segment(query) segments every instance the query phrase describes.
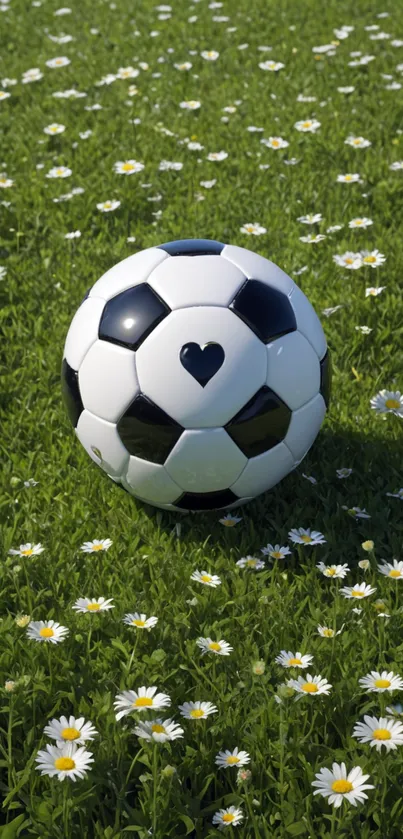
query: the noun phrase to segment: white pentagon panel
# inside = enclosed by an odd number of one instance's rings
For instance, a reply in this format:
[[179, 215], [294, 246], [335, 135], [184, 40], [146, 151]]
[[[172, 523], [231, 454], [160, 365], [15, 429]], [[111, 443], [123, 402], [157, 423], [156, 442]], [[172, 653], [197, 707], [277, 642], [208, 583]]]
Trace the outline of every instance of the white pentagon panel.
[[294, 311], [297, 323], [297, 328], [311, 344], [321, 361], [326, 352], [327, 346], [325, 335], [319, 318], [309, 300], [299, 287], [296, 284], [289, 298], [290, 303]]
[[84, 410], [80, 415], [75, 432], [81, 443], [93, 461], [112, 476], [120, 477], [124, 472], [129, 459], [129, 455], [118, 434], [116, 425], [93, 415], [88, 410]]
[[271, 449], [264, 453], [249, 459], [240, 477], [229, 487], [233, 492], [239, 496], [256, 496], [268, 490], [274, 486], [286, 476], [292, 469], [294, 465], [294, 459], [290, 451], [285, 444], [281, 442]]
[[223, 428], [200, 430], [186, 430], [181, 436], [165, 461], [165, 467], [168, 473], [184, 491], [197, 493], [210, 492], [227, 489], [230, 485], [240, 474], [247, 463], [247, 459]]
[[[265, 346], [241, 319], [227, 308], [203, 306], [176, 310], [159, 323], [136, 352], [136, 367], [141, 391], [170, 416], [186, 428], [203, 428], [223, 426], [241, 409], [264, 383], [267, 372], [267, 352]], [[204, 387], [184, 368], [180, 360], [180, 349], [187, 343], [196, 343], [203, 347], [209, 343], [217, 343], [223, 348], [225, 357], [222, 365]]]
[[268, 370], [266, 383], [288, 406], [292, 410], [296, 410], [319, 393], [320, 387], [320, 364], [317, 355], [312, 346], [301, 333], [295, 331], [275, 340], [266, 346], [268, 357]]
[[270, 286], [283, 292], [284, 294], [289, 295], [295, 286], [294, 282], [279, 266], [267, 259], [247, 249], [233, 245], [225, 245], [220, 255], [220, 259], [227, 259], [240, 269], [248, 279], [255, 279], [260, 280]]
[[315, 440], [318, 434], [326, 413], [326, 405], [322, 396], [319, 394], [296, 411], [292, 413], [290, 422], [284, 442], [292, 453], [296, 461], [300, 462], [303, 459]]
[[80, 305], [71, 322], [65, 343], [63, 356], [73, 370], [77, 372], [87, 352], [91, 346], [98, 338], [98, 333], [99, 325], [103, 310], [105, 306], [105, 300], [98, 297], [88, 298]]
[[170, 257], [153, 270], [147, 281], [149, 284], [172, 310], [180, 308], [205, 305], [228, 306], [246, 279], [244, 274], [233, 264], [217, 255], [201, 255], [196, 257], [184, 255], [180, 256]]
[[153, 503], [157, 502], [162, 504], [171, 503], [178, 499], [183, 491], [181, 487], [172, 479], [163, 465], [150, 462], [134, 456], [130, 456], [127, 470], [122, 481], [133, 493], [149, 503]]
[[99, 278], [99, 279], [92, 287], [89, 293], [89, 298], [95, 296], [102, 297], [107, 301], [119, 293], [131, 287], [143, 282], [147, 281], [149, 275], [155, 267], [168, 258], [168, 254], [164, 250], [154, 247], [142, 250], [126, 258], [115, 265]]
[[80, 367], [78, 374], [78, 378], [81, 397], [85, 408], [97, 416], [109, 422], [117, 422], [140, 391], [135, 368], [135, 353], [129, 349], [101, 340], [96, 340], [89, 350]]

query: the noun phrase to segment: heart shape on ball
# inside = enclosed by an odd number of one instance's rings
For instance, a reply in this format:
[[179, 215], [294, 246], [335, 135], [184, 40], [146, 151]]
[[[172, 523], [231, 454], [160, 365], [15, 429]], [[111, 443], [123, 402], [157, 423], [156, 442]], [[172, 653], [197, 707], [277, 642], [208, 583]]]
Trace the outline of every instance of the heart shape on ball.
[[199, 383], [203, 388], [217, 372], [223, 364], [225, 356], [223, 348], [219, 344], [212, 342], [206, 344], [202, 346], [194, 342], [189, 342], [183, 346], [180, 352], [180, 360], [183, 366]]

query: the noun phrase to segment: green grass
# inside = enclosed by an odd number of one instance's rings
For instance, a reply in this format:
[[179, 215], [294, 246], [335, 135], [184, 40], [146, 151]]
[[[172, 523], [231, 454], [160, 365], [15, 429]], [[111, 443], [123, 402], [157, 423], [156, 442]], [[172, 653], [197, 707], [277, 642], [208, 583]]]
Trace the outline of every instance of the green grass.
[[[364, 693], [357, 681], [373, 669], [403, 675], [401, 584], [378, 573], [377, 562], [402, 558], [402, 500], [385, 495], [401, 488], [402, 418], [373, 411], [369, 400], [382, 389], [402, 390], [402, 171], [391, 171], [390, 164], [403, 158], [402, 90], [386, 90], [383, 73], [402, 81], [403, 48], [390, 43], [403, 37], [403, 10], [398, 3], [243, 0], [211, 10], [207, 3], [174, 2], [171, 20], [158, 20], [157, 3], [71, 2], [72, 14], [54, 18], [58, 3], [48, 0], [39, 7], [13, 0], [1, 17], [0, 79], [18, 79], [0, 105], [0, 168], [15, 184], [0, 191], [0, 232], [2, 364], [1, 400], [0, 731], [0, 839], [31, 836], [43, 839], [127, 839], [136, 836], [209, 838], [222, 835], [212, 824], [213, 813], [234, 803], [242, 809], [243, 822], [223, 832], [248, 839], [295, 836], [396, 839], [401, 836], [403, 751], [379, 752], [351, 737], [353, 726], [367, 714], [378, 716], [402, 694]], [[236, 512], [241, 519], [232, 529], [219, 522], [225, 511], [177, 517], [144, 505], [124, 493], [92, 463], [72, 431], [61, 400], [60, 370], [66, 333], [85, 292], [108, 268], [135, 251], [173, 239], [210, 238], [253, 249], [277, 263], [296, 280], [320, 316], [333, 359], [332, 402], [319, 436], [301, 465], [275, 488]], [[34, 757], [51, 742], [43, 732], [50, 719], [83, 715], [99, 732], [85, 747], [95, 758], [86, 777], [75, 782], [40, 775]], [[153, 713], [132, 714], [116, 722], [113, 703], [118, 693], [145, 685], [171, 696], [171, 706], [157, 715], [174, 718], [184, 729], [184, 737], [157, 747], [134, 735], [134, 725]], [[335, 761], [361, 767], [375, 786], [364, 803], [336, 810], [310, 786], [317, 772]], [[328, 696], [275, 699], [287, 678], [308, 672], [327, 678], [333, 687]], [[70, 631], [58, 645], [34, 642], [16, 622], [22, 614], [34, 621], [54, 619]], [[376, 248], [387, 257], [383, 266], [349, 271], [334, 264], [333, 254]], [[259, 556], [267, 543], [291, 546], [292, 555], [257, 572], [235, 565], [242, 556]], [[219, 751], [236, 747], [249, 753], [250, 781], [237, 785], [236, 768], [220, 769], [214, 763]], [[337, 590], [364, 580], [376, 587], [358, 615]], [[177, 705], [198, 700], [214, 702], [219, 712], [199, 722], [182, 719]], [[309, 671], [290, 672], [274, 662], [281, 649], [313, 654]], [[294, 527], [313, 527], [325, 536], [324, 546], [296, 548], [287, 537]], [[100, 614], [77, 614], [72, 608], [78, 597], [113, 598], [114, 609]], [[228, 657], [202, 655], [195, 642], [200, 636], [226, 640], [234, 649]], [[97, 87], [98, 79], [141, 61], [150, 65], [135, 78]], [[121, 622], [125, 614], [136, 611], [159, 617], [156, 627], [145, 633]], [[312, 48], [336, 40], [333, 28], [356, 26], [331, 56], [316, 58]], [[342, 582], [326, 579], [315, 566], [319, 562], [348, 564], [350, 571]], [[144, 163], [144, 170], [127, 178], [114, 173], [114, 162], [133, 158]], [[338, 224], [345, 226], [317, 244], [303, 244], [298, 237]], [[222, 584], [215, 590], [189, 579], [195, 569], [219, 575]], [[41, 543], [45, 552], [31, 559], [8, 554], [26, 542]], [[86, 555], [79, 549], [85, 541], [108, 538], [110, 550]], [[316, 134], [299, 133], [293, 123], [314, 116], [322, 123]], [[261, 137], [285, 137], [290, 147], [276, 152], [260, 144]], [[367, 555], [360, 545], [369, 538], [376, 545], [367, 572], [357, 565]], [[71, 167], [73, 176], [57, 181], [45, 177], [52, 166]], [[371, 140], [371, 147], [356, 150], [343, 142], [351, 133]], [[87, 92], [86, 99], [56, 99], [51, 93], [72, 88]], [[377, 57], [365, 66], [349, 67], [351, 50]], [[253, 221], [267, 228], [263, 236], [247, 236], [239, 228]], [[364, 184], [337, 184], [337, 174], [359, 172]], [[37, 66], [44, 74], [42, 80], [22, 85], [22, 73]], [[100, 213], [96, 204], [116, 197], [122, 204], [116, 212]], [[257, 64], [270, 58], [286, 65], [280, 72], [263, 72]], [[324, 220], [310, 228], [296, 219], [309, 212], [321, 213]], [[366, 215], [374, 224], [365, 230], [350, 230], [347, 222]], [[318, 623], [344, 630], [332, 639], [318, 636]], [[69, 66], [50, 70], [45, 62], [60, 55], [71, 58]], [[54, 121], [67, 126], [62, 134], [49, 138], [42, 129]], [[160, 160], [183, 161], [182, 171], [159, 171]], [[192, 152], [178, 141], [195, 136], [205, 148]], [[86, 191], [58, 204], [51, 201], [76, 186]], [[371, 519], [355, 519], [342, 506], [365, 508]], [[198, 111], [183, 111], [178, 104], [186, 98], [201, 101]], [[208, 162], [207, 154], [224, 149], [229, 156], [221, 162]], [[392, 38], [370, 41], [372, 23]], [[368, 286], [387, 286], [378, 297], [364, 297]], [[72, 34], [69, 44], [51, 43], [50, 35]], [[218, 61], [203, 60], [201, 50], [218, 50]], [[191, 72], [180, 72], [172, 65], [191, 60]], [[299, 93], [318, 97], [314, 103], [296, 102]], [[388, 617], [378, 617], [375, 600], [382, 600]], [[252, 672], [257, 660], [266, 662], [262, 676]], [[336, 469], [352, 468], [350, 477], [339, 480]], [[64, 234], [79, 229], [82, 237], [68, 242]], [[355, 85], [352, 94], [338, 93], [337, 86]], [[214, 189], [202, 188], [198, 182], [215, 178]], [[233, 115], [221, 110], [241, 99]], [[247, 125], [263, 126], [264, 133], [249, 133]], [[358, 324], [372, 328], [368, 336], [355, 329]], [[228, 15], [229, 22], [212, 21], [214, 15]], [[322, 310], [342, 304], [329, 318]], [[131, 98], [126, 92], [133, 83], [139, 92]], [[102, 111], [84, 110], [99, 101]], [[158, 122], [175, 134], [160, 133]], [[299, 164], [283, 165], [292, 156]]]

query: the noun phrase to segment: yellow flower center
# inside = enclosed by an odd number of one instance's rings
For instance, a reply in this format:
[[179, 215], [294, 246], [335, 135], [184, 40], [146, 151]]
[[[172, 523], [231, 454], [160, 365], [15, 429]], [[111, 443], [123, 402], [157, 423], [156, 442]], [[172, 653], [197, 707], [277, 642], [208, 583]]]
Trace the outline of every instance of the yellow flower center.
[[111, 207], [111, 203], [112, 202], [108, 201], [104, 203], [104, 208], [109, 208]]
[[72, 727], [69, 727], [62, 730], [61, 735], [63, 739], [67, 740], [72, 741], [80, 737], [80, 733], [76, 728]]
[[334, 633], [333, 629], [327, 628], [323, 630], [323, 635], [327, 637], [333, 637]]
[[373, 737], [377, 740], [387, 740], [391, 739], [391, 733], [388, 729], [382, 728], [378, 728], [380, 729], [375, 729], [373, 732]]
[[302, 127], [307, 128], [311, 126], [312, 124], [312, 122], [310, 121], [305, 121], [304, 123], [303, 121]]
[[220, 644], [216, 642], [212, 642], [208, 645], [211, 650], [218, 651], [221, 649]]
[[388, 408], [393, 409], [397, 409], [400, 407], [400, 403], [397, 400], [393, 399], [388, 399], [387, 401], [386, 399], [385, 406]]
[[100, 610], [101, 607], [99, 603], [91, 603], [87, 605], [87, 610], [90, 611], [95, 611]]
[[94, 551], [97, 551], [102, 550], [103, 547], [101, 543], [97, 543], [99, 544], [94, 544], [91, 549]]
[[361, 139], [359, 138], [355, 138], [353, 141], [353, 142], [355, 145], [359, 145], [361, 143]]
[[344, 794], [349, 792], [353, 789], [353, 785], [351, 782], [344, 779], [335, 780], [332, 784], [332, 790], [337, 793], [341, 793]]
[[287, 663], [288, 663], [289, 666], [297, 665], [301, 665], [302, 664], [302, 660], [299, 658], [290, 658]]
[[31, 547], [30, 549], [26, 549], [21, 551], [21, 554], [24, 555], [31, 555], [33, 554], [33, 550]]
[[303, 691], [307, 692], [308, 693], [313, 693], [318, 691], [318, 687], [316, 683], [311, 682], [307, 682], [301, 686]]
[[326, 572], [328, 576], [334, 576], [336, 573], [336, 569], [334, 568], [328, 568]]
[[308, 543], [312, 541], [312, 537], [309, 535], [302, 535], [300, 538], [303, 540], [301, 541]]
[[256, 565], [256, 560], [254, 559], [249, 559], [246, 564], [252, 567]]
[[133, 619], [131, 623], [139, 627], [144, 627], [146, 622], [144, 620], [138, 619]]
[[201, 579], [203, 582], [207, 582], [211, 581], [212, 578], [211, 575], [205, 574], [207, 575], [202, 575]]
[[[226, 521], [222, 523], [226, 524], [224, 525], [230, 527], [234, 526], [235, 522], [232, 520], [224, 520]], [[217, 154], [213, 153], [212, 156], [213, 159], [215, 159]], [[247, 225], [249, 229], [253, 229], [251, 225]]]
[[275, 551], [270, 555], [274, 558], [282, 558], [283, 555], [282, 554], [280, 551]]
[[153, 704], [153, 699], [150, 697], [142, 696], [144, 697], [139, 697], [134, 701], [133, 706], [134, 707], [151, 707]]
[[279, 141], [277, 140], [273, 140], [272, 142], [272, 146], [274, 147], [278, 147], [279, 145]]
[[55, 769], [67, 771], [75, 768], [75, 762], [72, 758], [66, 757], [56, 758], [54, 765]]
[[231, 823], [234, 819], [234, 814], [230, 813], [225, 813], [222, 818], [223, 822], [227, 823]]
[[58, 64], [62, 64], [63, 62], [63, 60], [61, 59], [56, 59], [56, 62], [54, 63]]
[[47, 629], [46, 627], [41, 629], [40, 630], [39, 632], [40, 636], [48, 638], [52, 637], [54, 634], [54, 633], [53, 629], [48, 627]]
[[402, 575], [402, 574], [399, 570], [395, 569], [393, 569], [389, 572], [389, 576], [395, 578], [401, 577]]
[[375, 687], [380, 688], [386, 688], [390, 687], [391, 683], [388, 679], [384, 679], [380, 678], [381, 679], [376, 679], [374, 683]]
[[352, 176], [350, 175], [346, 175], [345, 178], [346, 181], [350, 181], [352, 180]]
[[123, 171], [132, 171], [134, 168], [133, 164], [128, 163], [124, 163], [122, 167]]
[[357, 597], [363, 597], [365, 592], [361, 591], [354, 590], [351, 592], [352, 596]]
[[371, 264], [376, 262], [376, 257], [374, 256], [367, 256], [363, 258], [363, 262], [367, 263], [371, 263]]
[[348, 256], [345, 260], [346, 265], [347, 264], [351, 264], [353, 263], [353, 259], [349, 257]]
[[157, 723], [152, 725], [152, 732], [155, 733], [164, 733], [165, 731], [165, 727], [162, 725]]
[[360, 219], [356, 219], [358, 220], [355, 220], [355, 225], [358, 226], [362, 224], [363, 222], [364, 221]]
[[204, 716], [204, 711], [201, 709], [192, 709], [190, 712], [190, 716], [193, 718], [200, 718]]
[[239, 761], [239, 757], [233, 755], [228, 757], [226, 762], [228, 763], [226, 764], [232, 765], [237, 764]]

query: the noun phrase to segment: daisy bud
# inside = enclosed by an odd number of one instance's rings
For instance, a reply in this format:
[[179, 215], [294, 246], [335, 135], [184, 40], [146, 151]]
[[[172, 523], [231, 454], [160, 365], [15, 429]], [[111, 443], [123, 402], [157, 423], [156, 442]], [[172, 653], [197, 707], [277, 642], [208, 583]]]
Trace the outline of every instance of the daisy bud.
[[372, 540], [368, 540], [364, 542], [361, 545], [364, 550], [369, 552], [373, 551], [374, 547], [374, 543]]
[[381, 600], [377, 600], [372, 604], [376, 611], [381, 612], [385, 610], [386, 608], [386, 604]]
[[258, 660], [260, 661], [255, 661], [252, 666], [252, 670], [255, 675], [261, 675], [264, 673], [265, 669], [265, 662], [262, 660]]
[[4, 689], [8, 692], [13, 692], [16, 686], [16, 682], [12, 680], [9, 680], [5, 682]]
[[370, 563], [368, 559], [365, 559], [358, 562], [358, 566], [364, 570], [366, 570], [370, 567]]
[[177, 774], [177, 770], [175, 766], [168, 764], [161, 770], [161, 776], [165, 778], [170, 778]]
[[21, 479], [16, 476], [12, 476], [10, 480], [10, 483], [12, 487], [16, 487], [19, 484], [20, 480]]
[[23, 628], [28, 625], [31, 619], [32, 618], [28, 615], [24, 614], [24, 615], [17, 616], [15, 619], [15, 622], [18, 627]]
[[237, 773], [236, 780], [237, 780], [237, 784], [245, 783], [249, 781], [250, 780], [252, 776], [252, 772], [248, 769], [240, 768]]

